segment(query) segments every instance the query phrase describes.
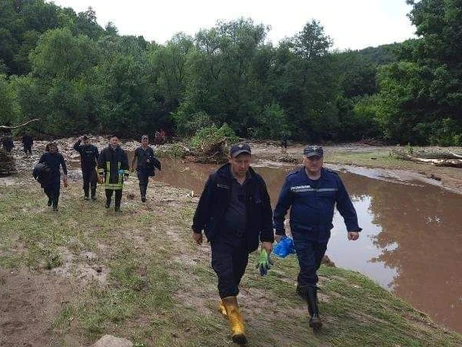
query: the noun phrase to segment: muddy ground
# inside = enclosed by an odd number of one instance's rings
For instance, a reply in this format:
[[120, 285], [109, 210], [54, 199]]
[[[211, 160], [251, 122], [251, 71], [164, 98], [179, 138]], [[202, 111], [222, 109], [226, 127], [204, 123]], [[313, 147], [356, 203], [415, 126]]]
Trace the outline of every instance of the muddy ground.
[[[405, 181], [417, 180], [441, 187], [462, 195], [462, 168], [437, 166], [431, 163], [415, 162], [393, 158], [392, 152], [397, 146], [371, 146], [359, 143], [330, 146], [324, 146], [326, 167], [336, 170], [343, 170], [378, 179]], [[284, 154], [276, 142], [261, 142], [251, 142], [253, 154], [260, 165], [279, 165], [301, 163], [304, 144], [292, 143]], [[37, 162], [47, 143], [46, 141], [36, 141], [33, 148], [33, 154], [30, 158], [22, 154], [20, 141], [15, 141], [15, 147], [13, 151], [16, 161], [17, 170], [20, 174], [30, 171], [33, 164]], [[62, 139], [57, 141], [60, 151], [70, 165], [71, 170], [79, 171], [79, 155], [71, 147], [78, 138], [73, 138]], [[415, 152], [428, 152], [437, 153], [450, 152], [462, 155], [462, 147], [445, 148], [437, 147], [427, 147], [425, 148], [414, 148]], [[134, 151], [139, 144], [137, 140], [123, 140], [122, 147], [128, 151]], [[93, 136], [92, 141], [100, 150], [107, 145], [107, 139], [102, 136]], [[154, 146], [155, 150], [168, 151], [170, 144], [159, 146]]]
[[[0, 306], [2, 313], [0, 317], [0, 346], [40, 346], [51, 345], [55, 346], [50, 329], [50, 322], [66, 301], [69, 294], [74, 290], [65, 277], [50, 276], [45, 273], [32, 273], [25, 269], [0, 269]], [[387, 158], [393, 147], [376, 147], [355, 144], [339, 146], [324, 146], [326, 166], [339, 170], [345, 170], [380, 179], [391, 179], [408, 181], [419, 180], [462, 194], [462, 169], [439, 167], [433, 165], [394, 160], [390, 162], [386, 160], [382, 161], [380, 157]], [[260, 164], [277, 165], [282, 162], [300, 162], [303, 151], [303, 145], [290, 145], [286, 153], [282, 153], [280, 147], [274, 143], [252, 143], [253, 153]], [[18, 174], [13, 176], [0, 178], [0, 187], [17, 183], [22, 177], [31, 175], [32, 168], [45, 148], [46, 142], [37, 141], [34, 145], [32, 157], [26, 157], [20, 150], [20, 142], [15, 142], [16, 147], [13, 152], [15, 157]], [[58, 140], [59, 148], [70, 165], [70, 178], [77, 183], [80, 178], [78, 156], [72, 148], [76, 138]], [[125, 141], [122, 146], [128, 150], [134, 150], [138, 145], [138, 141]], [[93, 142], [101, 149], [108, 143], [103, 137], [95, 137]], [[361, 156], [361, 166], [355, 166], [354, 155]], [[79, 341], [66, 341], [67, 346], [80, 346]], [[455, 152], [462, 153], [462, 148], [455, 148]], [[137, 188], [134, 183], [132, 188], [135, 193]], [[34, 180], [26, 180], [31, 184], [35, 184]]]

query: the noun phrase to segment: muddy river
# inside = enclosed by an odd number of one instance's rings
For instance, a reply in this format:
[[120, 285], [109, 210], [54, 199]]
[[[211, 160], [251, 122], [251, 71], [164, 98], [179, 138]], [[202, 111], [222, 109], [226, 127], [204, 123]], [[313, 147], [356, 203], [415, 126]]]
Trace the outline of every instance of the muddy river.
[[[391, 182], [387, 180], [374, 179], [361, 175], [343, 172], [340, 174], [351, 196], [358, 214], [360, 225], [363, 229], [360, 239], [355, 242], [347, 242], [345, 226], [341, 217], [337, 212], [334, 219], [334, 227], [327, 253], [336, 266], [357, 271], [363, 273], [383, 287], [409, 302], [418, 309], [427, 313], [436, 321], [451, 329], [462, 333], [462, 196], [444, 190], [438, 187], [418, 182]], [[199, 196], [209, 173], [218, 166], [187, 163], [164, 159], [162, 163], [163, 171], [157, 174], [155, 179], [178, 187], [189, 189]], [[257, 162], [253, 166], [266, 180], [274, 207], [281, 186], [287, 173], [292, 170], [293, 166], [268, 167], [268, 163]]]

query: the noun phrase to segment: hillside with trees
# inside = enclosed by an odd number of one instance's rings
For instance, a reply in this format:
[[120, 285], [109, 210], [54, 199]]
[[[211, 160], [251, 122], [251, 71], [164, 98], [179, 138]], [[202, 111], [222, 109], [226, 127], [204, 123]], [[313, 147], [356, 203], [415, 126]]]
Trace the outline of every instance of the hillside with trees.
[[114, 132], [125, 138], [164, 128], [170, 135], [191, 136], [204, 127], [228, 125], [239, 137], [279, 140], [283, 136], [300, 141], [339, 142], [375, 139], [392, 143], [419, 145], [462, 145], [462, 48], [462, 0], [437, 0], [407, 1], [414, 6], [409, 16], [416, 29], [417, 39], [357, 51], [337, 52], [332, 49], [332, 39], [325, 34], [322, 24], [315, 20], [306, 23], [299, 33], [276, 44], [267, 41], [269, 27], [244, 18], [218, 23], [213, 27], [199, 31], [192, 37], [179, 32], [166, 43], [147, 42], [143, 37], [121, 36], [111, 22], [103, 29], [96, 21], [97, 15], [91, 8], [81, 13], [39, 0], [0, 0], [0, 124], [18, 124], [34, 118], [41, 118], [31, 129], [37, 136], [56, 137], [86, 132], [99, 133]]

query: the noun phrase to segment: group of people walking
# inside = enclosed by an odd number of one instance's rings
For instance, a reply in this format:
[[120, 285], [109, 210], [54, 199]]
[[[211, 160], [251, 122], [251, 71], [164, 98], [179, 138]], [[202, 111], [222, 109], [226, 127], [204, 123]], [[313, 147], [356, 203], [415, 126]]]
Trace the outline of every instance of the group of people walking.
[[[103, 149], [100, 154], [96, 145], [91, 144], [88, 136], [84, 135], [79, 138], [73, 147], [80, 155], [81, 166], [83, 182], [84, 200], [96, 200], [97, 182], [104, 184], [106, 200], [105, 207], [110, 208], [112, 201], [112, 196], [115, 195], [114, 211], [120, 212], [124, 182], [128, 179], [130, 172], [135, 170], [135, 161], [137, 171], [142, 202], [146, 202], [146, 195], [149, 177], [155, 175], [155, 168], [161, 169], [160, 162], [155, 158], [153, 149], [149, 145], [149, 139], [148, 135], [142, 135], [141, 146], [136, 149], [131, 168], [127, 154], [120, 146], [119, 139], [116, 135], [109, 136], [109, 145]], [[67, 187], [67, 167], [63, 156], [58, 150], [58, 146], [54, 141], [47, 145], [45, 153], [41, 157], [34, 173], [34, 177], [38, 178], [48, 198], [48, 206], [52, 206], [54, 211], [57, 211], [60, 192], [61, 169], [63, 173], [63, 184]]]
[[[32, 153], [33, 139], [31, 135], [26, 133], [27, 134], [24, 134], [22, 138], [23, 148], [24, 153], [28, 156], [32, 155]], [[1, 141], [3, 149], [8, 152], [10, 153], [15, 146], [14, 143], [12, 135], [8, 135], [3, 137]]]
[[[360, 230], [356, 212], [348, 193], [338, 174], [323, 167], [324, 152], [321, 146], [307, 146], [303, 152], [303, 166], [287, 175], [274, 210], [272, 209], [265, 181], [251, 166], [252, 155], [250, 146], [245, 143], [239, 143], [231, 146], [227, 162], [210, 175], [199, 200], [192, 222], [192, 239], [199, 245], [204, 242], [203, 231], [211, 247], [211, 265], [218, 278], [219, 311], [229, 320], [233, 343], [247, 344], [244, 322], [238, 303], [239, 285], [247, 267], [250, 253], [261, 247], [258, 265], [261, 275], [265, 275], [271, 264], [270, 256], [274, 241], [278, 242], [287, 236], [285, 228], [285, 216], [290, 208], [290, 230], [300, 269], [297, 279], [296, 293], [306, 302], [309, 315], [309, 326], [315, 330], [322, 328], [317, 296], [318, 270], [325, 254], [333, 225], [334, 208], [336, 207], [344, 219], [348, 240], [358, 240]], [[107, 209], [111, 204], [115, 192], [115, 211], [120, 211], [123, 186], [130, 173], [136, 169], [139, 182], [141, 201], [145, 203], [149, 177], [155, 175], [155, 169], [161, 169], [160, 163], [155, 157], [147, 135], [143, 135], [130, 166], [127, 154], [120, 146], [118, 136], [112, 135], [109, 140], [109, 145], [99, 153], [97, 147], [91, 144], [87, 136], [80, 137], [73, 147], [80, 154], [85, 200], [96, 200], [96, 182], [104, 183]], [[47, 165], [50, 178], [43, 187], [49, 199], [47, 204], [57, 210], [60, 191], [60, 167], [63, 172], [63, 183], [67, 186], [67, 169], [64, 157], [58, 152], [57, 143], [50, 143], [38, 163]]]
[[327, 248], [331, 230], [335, 205], [343, 217], [346, 225], [348, 240], [358, 240], [361, 229], [358, 224], [357, 214], [346, 189], [338, 174], [323, 167], [324, 150], [319, 146], [307, 146], [303, 153], [303, 166], [288, 175], [281, 189], [277, 204], [273, 213], [264, 179], [250, 167], [252, 157], [249, 145], [242, 142], [231, 147], [227, 163], [209, 176], [194, 215], [192, 227], [192, 238], [198, 244], [203, 244], [203, 230], [211, 247], [211, 264], [218, 278], [219, 310], [229, 320], [233, 342], [244, 345], [247, 341], [243, 318], [238, 305], [237, 296], [239, 292], [239, 285], [247, 267], [249, 253], [255, 251], [261, 242], [261, 250], [258, 267], [265, 270], [260, 272], [263, 276], [270, 265], [269, 255], [272, 251], [274, 241], [279, 241], [287, 235], [284, 224], [286, 214], [290, 207], [290, 228], [300, 269], [297, 281], [296, 293], [306, 302], [310, 318], [309, 326], [315, 330], [321, 329], [322, 323], [318, 308], [317, 287], [318, 279], [317, 272]]

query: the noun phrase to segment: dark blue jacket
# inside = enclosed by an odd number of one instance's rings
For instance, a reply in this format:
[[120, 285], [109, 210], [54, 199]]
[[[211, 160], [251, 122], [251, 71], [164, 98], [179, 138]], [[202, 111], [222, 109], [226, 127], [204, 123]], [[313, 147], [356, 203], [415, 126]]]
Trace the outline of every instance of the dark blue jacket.
[[81, 165], [82, 169], [93, 169], [96, 167], [99, 155], [99, 153], [97, 147], [91, 144], [85, 145], [86, 144], [81, 145], [81, 140], [79, 140], [74, 144], [73, 148], [78, 152], [79, 152], [81, 159]]
[[[288, 175], [280, 193], [278, 202], [275, 209], [273, 219], [277, 235], [285, 235], [284, 221], [287, 211], [291, 206], [290, 219], [290, 225], [292, 232], [303, 232], [312, 233], [313, 239], [323, 242], [328, 241], [333, 224], [332, 225], [335, 205], [343, 218], [346, 225], [347, 231], [362, 231], [359, 226], [356, 212], [346, 189], [338, 174], [322, 167], [321, 176], [318, 181], [310, 181], [303, 167]], [[311, 186], [314, 182], [316, 186]]]
[[60, 152], [53, 153], [49, 152], [45, 152], [40, 158], [39, 163], [47, 164], [50, 169], [50, 183], [59, 184], [60, 180], [60, 165], [64, 174], [67, 175], [67, 167], [64, 158]]
[[[225, 164], [209, 176], [195, 213], [192, 227], [193, 231], [200, 233], [203, 229], [208, 240], [211, 241], [215, 238], [220, 236], [220, 232], [226, 230], [226, 226], [223, 224], [225, 212], [229, 206], [231, 196], [232, 178], [230, 164]], [[250, 178], [250, 182], [244, 185], [247, 196], [247, 220], [246, 235], [248, 252], [251, 252], [258, 248], [259, 242], [274, 242], [272, 222], [272, 213], [269, 196], [267, 190], [266, 185], [262, 177], [249, 167]]]

